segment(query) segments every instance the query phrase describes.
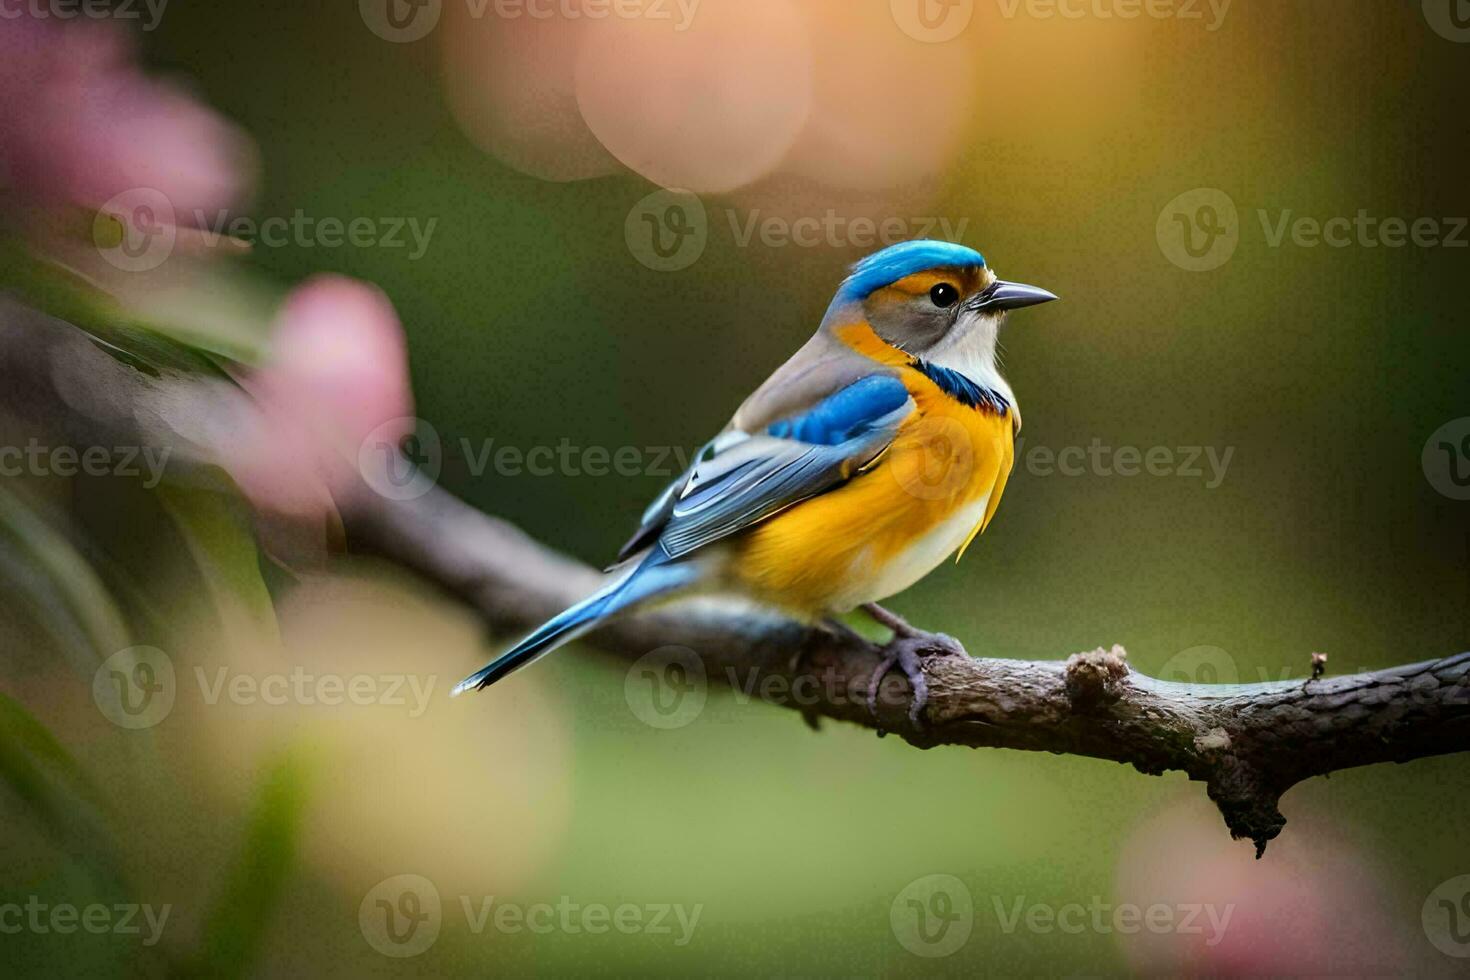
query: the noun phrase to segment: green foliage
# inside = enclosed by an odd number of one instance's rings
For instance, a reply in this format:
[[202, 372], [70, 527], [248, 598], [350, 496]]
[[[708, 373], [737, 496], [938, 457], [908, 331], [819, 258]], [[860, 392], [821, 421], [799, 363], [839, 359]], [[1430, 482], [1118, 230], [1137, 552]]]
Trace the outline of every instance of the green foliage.
[[200, 953], [181, 972], [188, 976], [233, 977], [245, 975], [262, 943], [290, 873], [307, 798], [307, 772], [299, 759], [287, 754], [272, 767], [263, 782], [235, 860], [225, 878], [205, 924]]
[[6, 579], [12, 591], [28, 601], [38, 622], [47, 630], [80, 671], [90, 676], [102, 659], [127, 646], [129, 633], [123, 616], [94, 568], [69, 540], [41, 515], [40, 508], [4, 484], [0, 484], [0, 579]]
[[117, 884], [122, 881], [111, 836], [105, 828], [103, 798], [98, 788], [61, 742], [17, 701], [0, 692], [0, 778], [20, 802], [33, 822], [64, 850], [81, 861], [93, 878], [102, 884]]

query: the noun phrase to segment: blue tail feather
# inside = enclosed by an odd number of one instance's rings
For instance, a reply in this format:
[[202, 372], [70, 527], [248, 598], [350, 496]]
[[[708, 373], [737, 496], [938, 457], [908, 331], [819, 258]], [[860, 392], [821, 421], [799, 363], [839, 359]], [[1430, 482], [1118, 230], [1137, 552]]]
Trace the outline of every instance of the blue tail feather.
[[553, 617], [487, 665], [455, 686], [451, 694], [456, 695], [471, 689], [482, 689], [586, 633], [614, 614], [636, 604], [690, 583], [698, 575], [692, 564], [685, 562], [669, 562], [656, 552], [638, 566], [634, 571]]

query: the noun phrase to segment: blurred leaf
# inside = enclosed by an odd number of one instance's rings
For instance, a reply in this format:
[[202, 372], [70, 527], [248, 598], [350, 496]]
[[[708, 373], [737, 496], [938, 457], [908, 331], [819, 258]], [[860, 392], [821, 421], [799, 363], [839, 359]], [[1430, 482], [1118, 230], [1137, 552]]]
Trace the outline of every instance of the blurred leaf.
[[78, 325], [102, 351], [155, 378], [166, 372], [209, 375], [220, 378], [230, 377], [221, 367], [219, 362], [204, 352], [179, 343], [164, 335], [124, 323], [99, 323], [91, 325]]
[[227, 495], [164, 485], [157, 491], [166, 511], [176, 523], [209, 591], [223, 622], [229, 624], [232, 616], [242, 612], [252, 628], [266, 632], [271, 640], [279, 640], [279, 629], [271, 596], [262, 575], [258, 548], [248, 523]]
[[129, 633], [123, 616], [94, 570], [65, 536], [44, 519], [32, 505], [6, 487], [0, 485], [0, 575], [9, 579], [16, 590], [29, 598], [40, 613], [41, 622], [84, 673], [90, 674], [100, 661], [129, 645]]
[[307, 795], [304, 767], [294, 756], [286, 756], [273, 767], [263, 783], [238, 854], [204, 926], [204, 937], [199, 955], [183, 972], [191, 976], [230, 977], [245, 975], [258, 950], [286, 882], [294, 857]]
[[[276, 283], [233, 264], [180, 256], [173, 274], [128, 274], [118, 279], [116, 271], [104, 265], [73, 265], [64, 259], [41, 253], [25, 240], [0, 234], [0, 286], [50, 315], [64, 320], [93, 336], [105, 351], [142, 370], [157, 374], [160, 369], [225, 376], [224, 362], [256, 364], [264, 354], [272, 315], [283, 291]], [[79, 254], [89, 259], [97, 258], [88, 245]]]
[[54, 772], [63, 784], [73, 786], [79, 794], [100, 807], [104, 799], [97, 787], [53, 734], [18, 702], [0, 692], [0, 773], [17, 793], [29, 803], [39, 807], [48, 805], [44, 771], [48, 769]]
[[0, 779], [11, 789], [39, 825], [66, 852], [80, 861], [100, 883], [120, 885], [122, 880], [112, 838], [103, 825], [104, 799], [99, 789], [55, 736], [19, 703], [0, 692]]

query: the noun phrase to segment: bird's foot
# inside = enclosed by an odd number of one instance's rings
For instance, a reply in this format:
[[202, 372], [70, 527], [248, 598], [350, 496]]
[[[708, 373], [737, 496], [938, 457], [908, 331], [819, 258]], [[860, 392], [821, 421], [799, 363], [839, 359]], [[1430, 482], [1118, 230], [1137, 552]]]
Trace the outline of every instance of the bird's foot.
[[908, 713], [909, 720], [917, 727], [922, 727], [921, 715], [928, 701], [928, 687], [923, 668], [925, 659], [934, 656], [965, 655], [961, 643], [946, 635], [926, 632], [913, 627], [903, 618], [874, 603], [869, 603], [863, 607], [873, 619], [892, 630], [893, 637], [880, 651], [882, 658], [870, 678], [867, 693], [868, 709], [874, 718], [878, 718], [877, 699], [883, 680], [896, 667], [904, 673], [913, 691], [913, 697]]

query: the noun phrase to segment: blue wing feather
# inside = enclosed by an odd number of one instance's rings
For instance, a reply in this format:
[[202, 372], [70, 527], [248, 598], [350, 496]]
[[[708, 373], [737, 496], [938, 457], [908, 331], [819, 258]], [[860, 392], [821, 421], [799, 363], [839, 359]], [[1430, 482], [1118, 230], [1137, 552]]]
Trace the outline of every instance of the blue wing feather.
[[892, 440], [902, 419], [912, 410], [908, 391], [895, 376], [881, 374], [865, 377], [837, 391], [803, 413], [772, 424], [766, 432], [725, 444], [723, 450], [695, 465], [684, 488], [675, 499], [657, 539], [660, 549], [671, 558], [680, 557], [750, 526], [791, 505], [839, 485], [883, 451]]
[[689, 469], [666, 488], [644, 514], [641, 526], [619, 553], [618, 561], [624, 561], [657, 542], [667, 557], [679, 557], [763, 519], [794, 503], [839, 484], [886, 447], [910, 404], [908, 391], [896, 376], [881, 373], [865, 376], [837, 390], [801, 413], [777, 421], [755, 436], [732, 428], [705, 446]]
[[806, 412], [771, 424], [767, 429], [768, 435], [824, 446], [838, 445], [861, 433], [866, 426], [895, 410], [908, 400], [909, 394], [902, 382], [894, 376], [879, 374], [860, 379], [828, 397]]

